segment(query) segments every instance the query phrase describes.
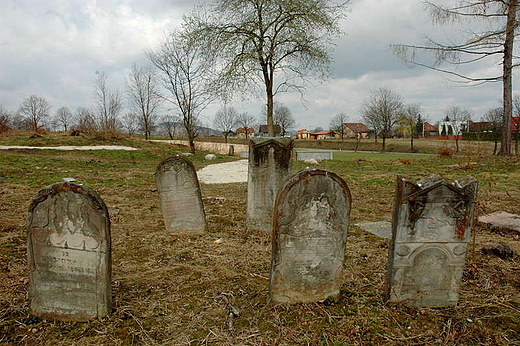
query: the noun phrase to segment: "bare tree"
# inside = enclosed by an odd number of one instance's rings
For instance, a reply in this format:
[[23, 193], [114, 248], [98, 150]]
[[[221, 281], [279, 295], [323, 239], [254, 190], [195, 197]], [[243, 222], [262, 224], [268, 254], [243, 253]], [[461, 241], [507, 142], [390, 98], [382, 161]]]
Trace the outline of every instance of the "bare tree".
[[401, 95], [387, 88], [380, 88], [370, 92], [370, 96], [368, 100], [363, 101], [361, 113], [364, 121], [372, 126], [374, 130], [382, 139], [382, 151], [386, 151], [386, 139], [391, 135], [400, 114], [401, 114], [403, 107], [403, 99]]
[[420, 111], [420, 106], [416, 104], [409, 104], [404, 107], [401, 113], [398, 118], [398, 121], [402, 127], [406, 132], [406, 134], [410, 136], [410, 143], [412, 153], [414, 150], [414, 138], [418, 137], [419, 131], [418, 133], [419, 128], [418, 124], [422, 122]]
[[[447, 7], [430, 2], [426, 2], [426, 6], [431, 12], [434, 23], [443, 24], [458, 22], [465, 22], [469, 25], [463, 30], [468, 33], [464, 42], [456, 43], [450, 40], [445, 44], [428, 39], [428, 44], [424, 46], [406, 45], [393, 45], [392, 49], [406, 61], [441, 72], [447, 73], [463, 81], [476, 84], [501, 81], [503, 85], [504, 123], [502, 134], [500, 155], [511, 155], [511, 126], [512, 104], [512, 69], [519, 64], [512, 61], [518, 58], [513, 52], [514, 41], [520, 21], [518, 20], [519, 12], [519, 0], [459, 0], [455, 6]], [[497, 56], [501, 57], [502, 73], [497, 76], [472, 77], [450, 70], [438, 67], [445, 62], [458, 66]], [[416, 50], [424, 50], [431, 51], [434, 55], [436, 60], [433, 66], [416, 62]], [[484, 30], [476, 30], [470, 26], [476, 22], [483, 24]]]
[[66, 107], [60, 107], [56, 112], [55, 119], [58, 124], [62, 126], [65, 132], [67, 132], [70, 125], [73, 119], [73, 116], [71, 111]]
[[37, 95], [31, 95], [24, 100], [21, 105], [19, 109], [19, 113], [26, 119], [31, 126], [32, 130], [36, 132], [41, 125], [42, 121], [48, 117], [51, 106], [46, 99]]
[[459, 136], [462, 136], [462, 132], [465, 126], [471, 118], [471, 113], [467, 110], [461, 108], [457, 106], [449, 107], [445, 112], [445, 120], [450, 121], [453, 131], [453, 135], [455, 136], [456, 148], [456, 152], [459, 153]]
[[261, 81], [265, 94], [266, 100], [268, 135], [274, 137], [274, 96], [279, 92], [291, 89], [303, 92], [305, 85], [312, 76], [322, 78], [327, 75], [331, 59], [329, 48], [341, 32], [340, 21], [345, 15], [347, 1], [339, 2], [323, 0], [214, 0], [209, 8], [203, 8], [186, 19], [190, 32], [196, 36], [199, 44], [204, 46], [210, 56], [217, 58], [221, 65], [219, 81], [223, 89], [229, 92], [250, 90], [258, 86], [257, 82]]
[[236, 125], [238, 116], [238, 113], [235, 108], [224, 105], [224, 107], [220, 108], [217, 112], [213, 120], [213, 124], [218, 130], [222, 131], [225, 139], [225, 143], [227, 143], [227, 139], [229, 135], [229, 131], [230, 133]]
[[122, 109], [122, 98], [118, 91], [113, 91], [109, 90], [106, 84], [107, 77], [104, 72], [96, 72], [98, 76], [95, 82], [95, 90], [94, 95], [96, 103], [97, 113], [99, 125], [99, 130], [106, 136], [112, 136], [118, 133], [119, 118]]
[[336, 114], [332, 119], [329, 126], [331, 131], [334, 131], [340, 134], [341, 140], [343, 142], [345, 134], [345, 125], [344, 125], [348, 119], [348, 118], [345, 113], [340, 113]]
[[496, 155], [497, 151], [499, 135], [502, 129], [503, 123], [503, 107], [496, 107], [488, 110], [484, 117], [485, 121], [490, 124], [490, 128], [494, 142], [494, 148], [493, 155]]
[[163, 95], [163, 98], [175, 106], [179, 111], [182, 116], [182, 120], [188, 137], [189, 146], [191, 152], [195, 152], [194, 140], [197, 135], [197, 124], [201, 113], [214, 98], [211, 81], [211, 71], [212, 65], [200, 55], [200, 45], [179, 31], [175, 31], [170, 34], [168, 38], [159, 48], [154, 51], [149, 51], [147, 54], [150, 61], [159, 70], [162, 86], [169, 92], [169, 97]]
[[179, 125], [183, 118], [176, 116], [172, 114], [167, 114], [162, 117], [161, 120], [163, 123], [163, 125], [168, 134], [169, 138], [173, 140], [177, 133], [179, 129], [183, 125]]
[[161, 106], [162, 99], [159, 93], [159, 87], [156, 81], [155, 71], [149, 67], [140, 67], [136, 64], [134, 64], [127, 81], [127, 95], [131, 108], [134, 112], [134, 114], [139, 115], [136, 119], [140, 123], [140, 127], [145, 135], [145, 139], [149, 140], [157, 120], [156, 110]]
[[[136, 133], [137, 129], [142, 126], [141, 119], [140, 115], [136, 114], [137, 113], [127, 112], [122, 118], [122, 125], [125, 131], [128, 135], [132, 135]], [[150, 139], [149, 135], [146, 139]]]
[[251, 132], [250, 133], [250, 129], [254, 129], [254, 128], [257, 124], [257, 121], [255, 117], [246, 112], [245, 112], [238, 114], [237, 121], [237, 125], [239, 128], [243, 128], [245, 133], [245, 138], [248, 139], [249, 135], [253, 135], [255, 131]]
[[5, 109], [1, 104], [0, 107], [0, 134], [7, 132], [11, 129], [11, 125], [12, 117], [11, 113]]
[[274, 102], [274, 124], [280, 126], [281, 132], [281, 136], [284, 137], [288, 131], [290, 129], [294, 126], [295, 122], [294, 118], [289, 108], [285, 104], [278, 102]]
[[75, 128], [80, 132], [92, 134], [98, 131], [98, 128], [94, 112], [87, 108], [83, 107], [78, 107], [76, 114], [76, 121], [75, 119], [76, 124]]

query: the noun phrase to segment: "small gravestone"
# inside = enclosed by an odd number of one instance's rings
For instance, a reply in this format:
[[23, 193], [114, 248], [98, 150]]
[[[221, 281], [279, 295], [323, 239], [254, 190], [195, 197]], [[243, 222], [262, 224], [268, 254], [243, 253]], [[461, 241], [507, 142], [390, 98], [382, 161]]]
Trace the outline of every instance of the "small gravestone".
[[228, 152], [228, 156], [234, 156], [234, 145], [229, 145]]
[[514, 230], [520, 232], [520, 215], [514, 214], [509, 213], [504, 211], [498, 211], [493, 213], [481, 216], [478, 219], [479, 222], [491, 225], [491, 226], [506, 229]]
[[265, 231], [271, 231], [272, 227], [272, 216], [274, 201], [278, 192], [286, 179], [289, 177], [291, 169], [291, 155], [293, 144], [293, 140], [289, 138], [273, 138], [259, 137], [250, 140], [249, 153], [248, 180], [247, 211], [247, 228], [251, 230], [255, 229]]
[[40, 318], [70, 321], [85, 321], [106, 316], [111, 311], [111, 253], [110, 222], [107, 208], [101, 198], [92, 190], [84, 186], [72, 183], [65, 182], [51, 185], [41, 190], [30, 205], [27, 225], [28, 242], [29, 287], [28, 294], [31, 313]]
[[448, 182], [435, 173], [415, 183], [398, 175], [392, 227], [392, 237], [389, 253], [389, 266], [387, 278], [387, 298], [390, 302], [403, 303], [409, 306], [424, 307], [438, 307], [456, 305], [458, 298], [458, 288], [460, 283], [473, 221], [473, 213], [478, 184], [474, 178], [469, 177], [453, 182]]
[[205, 156], [205, 160], [212, 161], [210, 160], [214, 160], [216, 159], [216, 155], [214, 154], [208, 154]]
[[159, 164], [155, 174], [156, 182], [160, 198], [160, 202], [166, 228], [169, 232], [176, 233], [197, 233], [204, 232], [206, 227], [205, 216], [199, 183], [194, 167], [192, 162], [184, 157], [178, 155], [166, 159]]
[[337, 298], [340, 292], [351, 205], [351, 196], [347, 184], [334, 173], [318, 169], [301, 171], [287, 181], [277, 196], [273, 218], [273, 245], [269, 292], [271, 300], [281, 303], [300, 303], [320, 301]]

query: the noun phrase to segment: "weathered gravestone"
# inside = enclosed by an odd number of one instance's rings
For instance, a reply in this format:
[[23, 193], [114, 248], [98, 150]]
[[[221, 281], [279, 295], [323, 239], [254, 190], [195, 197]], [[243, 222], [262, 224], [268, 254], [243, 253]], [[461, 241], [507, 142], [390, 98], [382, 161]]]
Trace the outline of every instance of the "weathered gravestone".
[[111, 249], [110, 226], [108, 211], [102, 199], [92, 190], [84, 186], [72, 183], [65, 182], [51, 185], [41, 190], [30, 205], [27, 226], [28, 233], [29, 301], [31, 313], [37, 317], [69, 321], [84, 321], [102, 317], [110, 313], [111, 307]]
[[272, 231], [272, 215], [274, 203], [277, 194], [283, 184], [290, 174], [291, 168], [291, 155], [293, 144], [293, 140], [289, 138], [265, 138], [259, 137], [250, 140], [249, 154], [248, 181], [247, 212], [247, 228], [251, 230], [256, 229], [264, 231]]
[[155, 176], [163, 215], [166, 229], [170, 232], [175, 233], [197, 233], [204, 232], [206, 227], [205, 216], [199, 183], [194, 167], [192, 162], [184, 157], [178, 155], [164, 160], [157, 166]]
[[473, 213], [478, 183], [473, 177], [467, 177], [459, 181], [449, 182], [438, 175], [432, 174], [416, 183], [408, 180], [401, 176], [397, 176], [397, 184], [392, 227], [392, 237], [389, 253], [389, 266], [387, 278], [387, 299], [392, 302], [404, 303], [409, 306], [426, 307], [438, 307], [456, 305], [458, 298], [458, 289], [461, 278], [473, 220]]
[[273, 301], [281, 303], [300, 303], [320, 301], [338, 298], [340, 291], [351, 205], [351, 196], [347, 184], [334, 173], [317, 169], [301, 171], [288, 180], [277, 196], [273, 218], [273, 244], [269, 291], [270, 297]]

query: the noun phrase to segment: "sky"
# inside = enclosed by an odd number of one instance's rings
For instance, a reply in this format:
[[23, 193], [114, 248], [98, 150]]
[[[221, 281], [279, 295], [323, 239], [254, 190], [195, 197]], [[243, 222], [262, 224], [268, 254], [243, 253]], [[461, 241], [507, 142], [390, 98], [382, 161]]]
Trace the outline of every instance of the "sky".
[[[0, 15], [0, 103], [7, 110], [16, 111], [23, 100], [33, 93], [46, 98], [52, 106], [51, 115], [64, 106], [74, 111], [79, 107], [92, 107], [96, 72], [106, 72], [109, 87], [124, 92], [126, 79], [134, 63], [144, 66], [148, 63], [145, 52], [158, 46], [169, 31], [178, 28], [183, 16], [191, 12], [194, 0], [2, 0], [2, 11]], [[346, 114], [350, 122], [359, 122], [362, 102], [368, 98], [371, 90], [386, 87], [402, 95], [405, 103], [419, 104], [424, 117], [433, 123], [441, 119], [446, 109], [452, 106], [467, 108], [473, 115], [473, 120], [478, 121], [490, 108], [499, 106], [502, 93], [502, 83], [488, 83], [472, 87], [451, 81], [447, 75], [419, 67], [408, 66], [388, 50], [391, 43], [424, 44], [426, 36], [441, 40], [460, 38], [464, 31], [464, 26], [455, 25], [446, 27], [434, 26], [421, 1], [417, 0], [352, 0], [348, 6], [348, 13], [340, 25], [345, 34], [336, 40], [332, 52], [333, 60], [331, 78], [308, 85], [303, 100], [300, 94], [292, 92], [278, 94], [276, 100], [288, 106], [296, 121], [295, 130], [305, 128], [311, 130], [318, 126], [327, 129], [333, 116], [341, 112]], [[476, 76], [500, 74], [501, 67], [495, 59], [466, 66], [461, 72]], [[264, 102], [261, 97], [233, 101], [231, 105], [240, 111], [260, 117]], [[202, 113], [202, 123], [211, 126], [213, 117], [223, 103], [216, 101]], [[438, 3], [450, 4], [455, 1], [442, 0]], [[514, 77], [513, 92], [517, 89]]]

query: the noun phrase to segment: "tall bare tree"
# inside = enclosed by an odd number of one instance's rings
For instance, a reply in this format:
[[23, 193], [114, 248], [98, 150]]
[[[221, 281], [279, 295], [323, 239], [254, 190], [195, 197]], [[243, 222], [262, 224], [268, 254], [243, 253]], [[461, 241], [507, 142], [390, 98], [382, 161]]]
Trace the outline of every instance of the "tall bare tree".
[[274, 102], [274, 124], [280, 126], [281, 136], [284, 137], [289, 130], [294, 126], [295, 122], [294, 118], [290, 110], [287, 106], [280, 102]]
[[345, 134], [345, 125], [344, 125], [348, 119], [347, 115], [345, 113], [341, 112], [341, 113], [336, 114], [332, 119], [329, 125], [331, 131], [334, 131], [340, 134], [341, 140], [343, 142]]
[[[132, 113], [133, 112], [129, 112], [122, 116], [122, 126], [127, 134], [131, 135], [135, 134], [138, 129], [139, 128], [143, 126], [141, 121], [142, 121], [140, 114]], [[146, 139], [150, 139], [149, 135]]]
[[204, 7], [186, 19], [189, 31], [197, 37], [199, 44], [204, 46], [209, 55], [218, 59], [221, 69], [219, 81], [222, 87], [229, 92], [242, 91], [256, 88], [260, 80], [265, 91], [267, 115], [268, 135], [274, 137], [274, 94], [291, 89], [303, 92], [305, 85], [312, 75], [321, 78], [327, 75], [331, 59], [329, 47], [341, 32], [340, 21], [345, 15], [347, 1], [338, 2], [323, 0], [214, 0], [208, 8]]
[[113, 136], [118, 133], [119, 118], [122, 108], [122, 99], [120, 94], [117, 90], [112, 92], [108, 87], [106, 82], [107, 80], [107, 75], [103, 72], [96, 72], [97, 76], [95, 83], [95, 89], [94, 96], [96, 104], [99, 127], [100, 132], [106, 136]]
[[31, 95], [24, 100], [21, 105], [19, 109], [19, 113], [30, 123], [32, 130], [36, 132], [41, 125], [42, 121], [48, 117], [51, 107], [46, 99], [37, 95]]
[[445, 112], [445, 119], [451, 122], [454, 138], [455, 136], [456, 150], [457, 154], [459, 151], [459, 137], [462, 136], [462, 133], [465, 126], [471, 119], [471, 114], [469, 111], [458, 106], [453, 106], [448, 108]]
[[87, 108], [83, 107], [78, 107], [76, 114], [76, 129], [82, 132], [91, 134], [98, 131], [98, 126], [95, 115], [93, 111]]
[[[519, 0], [458, 0], [454, 6], [443, 6], [430, 2], [426, 2], [426, 7], [430, 10], [434, 23], [442, 24], [464, 22], [468, 25], [463, 30], [468, 33], [463, 43], [455, 43], [451, 40], [446, 43], [439, 43], [429, 39], [427, 45], [422, 46], [397, 44], [392, 46], [393, 50], [406, 61], [438, 71], [444, 72], [468, 82], [478, 84], [488, 82], [503, 82], [504, 124], [502, 134], [500, 154], [505, 155], [511, 155], [511, 127], [512, 105], [512, 69], [519, 65], [513, 61], [519, 57], [513, 53], [515, 37], [518, 33], [519, 19]], [[471, 77], [452, 70], [440, 68], [441, 64], [445, 62], [458, 66], [497, 56], [501, 57], [502, 73], [496, 76]], [[417, 49], [430, 51], [434, 54], [436, 61], [432, 66], [415, 61]], [[478, 30], [471, 26], [475, 23], [486, 29]]]
[[194, 140], [197, 135], [197, 126], [201, 113], [214, 98], [213, 86], [211, 82], [211, 75], [212, 65], [201, 54], [201, 46], [190, 37], [179, 31], [173, 31], [161, 46], [154, 51], [149, 51], [147, 55], [152, 64], [158, 69], [162, 86], [168, 91], [168, 95], [163, 95], [164, 99], [176, 107], [182, 116], [182, 120], [186, 131], [191, 152], [195, 152]]
[[401, 113], [398, 118], [398, 121], [402, 127], [406, 132], [406, 134], [410, 136], [410, 143], [412, 153], [414, 150], [414, 138], [418, 137], [419, 133], [419, 128], [418, 124], [422, 121], [420, 112], [420, 106], [416, 104], [409, 104], [404, 107]]
[[363, 102], [361, 110], [362, 116], [364, 121], [371, 126], [374, 131], [382, 138], [382, 151], [386, 151], [386, 138], [392, 135], [392, 132], [398, 119], [399, 114], [401, 114], [403, 107], [403, 99], [401, 95], [387, 88], [379, 88], [376, 90], [371, 91], [368, 99]]
[[131, 109], [138, 115], [137, 119], [141, 129], [145, 135], [145, 139], [149, 140], [157, 120], [157, 115], [156, 113], [162, 102], [162, 98], [159, 93], [159, 87], [156, 78], [154, 69], [150, 67], [140, 67], [136, 64], [134, 64], [127, 81], [127, 97], [129, 101]]
[[237, 123], [238, 113], [235, 108], [224, 105], [224, 107], [220, 108], [217, 112], [213, 120], [213, 124], [218, 130], [222, 131], [225, 139], [225, 143], [227, 143], [227, 139], [229, 135], [229, 133], [233, 130]]
[[[246, 112], [245, 112], [238, 114], [237, 121], [237, 127], [239, 128], [243, 128], [245, 132], [245, 137], [247, 140], [250, 135], [254, 135], [254, 127], [257, 125], [257, 121], [255, 117]], [[250, 129], [253, 129], [253, 131], [250, 131]]]
[[484, 116], [484, 120], [490, 124], [490, 128], [493, 140], [494, 140], [494, 148], [493, 155], [496, 155], [498, 147], [499, 132], [501, 132], [503, 124], [503, 107], [496, 107], [488, 110]]
[[73, 116], [71, 111], [66, 107], [60, 107], [56, 112], [55, 119], [58, 124], [62, 126], [65, 132], [67, 132], [70, 125], [73, 120]]

